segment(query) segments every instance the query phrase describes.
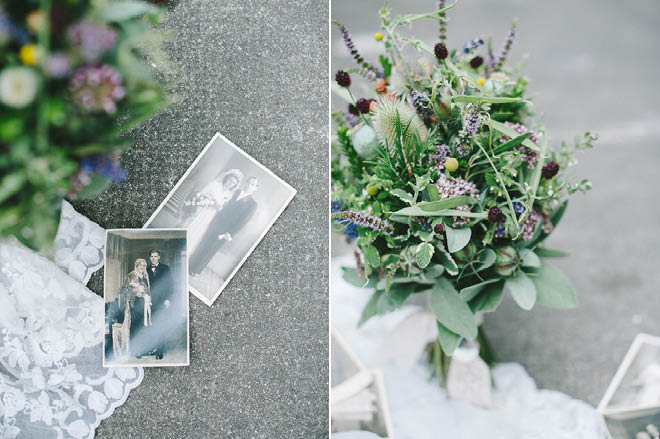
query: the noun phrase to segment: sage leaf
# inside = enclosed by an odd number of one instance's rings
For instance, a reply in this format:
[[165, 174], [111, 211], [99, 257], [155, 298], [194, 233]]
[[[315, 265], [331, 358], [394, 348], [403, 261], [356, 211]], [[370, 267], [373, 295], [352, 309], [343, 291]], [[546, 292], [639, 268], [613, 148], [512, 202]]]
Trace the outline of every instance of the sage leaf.
[[535, 252], [537, 256], [544, 258], [561, 258], [566, 257], [570, 255], [570, 253], [564, 251], [552, 249], [541, 247], [537, 247], [534, 252]]
[[467, 95], [457, 95], [450, 98], [454, 102], [470, 103], [479, 102], [492, 103], [496, 104], [501, 103], [506, 103], [523, 102], [523, 98], [509, 97], [497, 97], [489, 96]]
[[500, 280], [499, 282], [487, 285], [476, 297], [469, 302], [469, 306], [474, 313], [480, 312], [493, 312], [496, 310], [502, 299], [504, 286], [504, 281]]
[[508, 288], [513, 298], [522, 309], [529, 310], [533, 307], [537, 299], [537, 290], [533, 281], [522, 271], [518, 271], [516, 275], [507, 279], [505, 283], [506, 287]]
[[532, 267], [537, 268], [541, 266], [541, 261], [539, 257], [532, 251], [528, 249], [524, 249], [520, 251], [520, 254], [522, 261], [521, 265], [525, 267]]
[[452, 355], [461, 340], [461, 336], [450, 330], [446, 328], [443, 324], [438, 321], [437, 323], [438, 331], [438, 338], [443, 351], [447, 355]]
[[342, 267], [342, 277], [344, 281], [353, 286], [361, 288], [375, 288], [378, 281], [376, 277], [367, 280], [359, 274], [358, 270], [354, 268], [346, 267]]
[[468, 305], [460, 296], [448, 279], [441, 276], [431, 290], [430, 305], [439, 322], [451, 331], [469, 339], [476, 338], [478, 330], [474, 316]]
[[471, 301], [475, 297], [488, 285], [500, 281], [500, 278], [490, 279], [461, 289], [460, 293], [462, 298], [467, 302]]
[[400, 189], [393, 189], [389, 192], [393, 195], [397, 197], [403, 201], [408, 203], [411, 204], [415, 201], [412, 195], [405, 191]]
[[448, 226], [445, 226], [445, 230], [447, 238], [447, 248], [450, 253], [454, 253], [460, 250], [465, 247], [468, 243], [470, 239], [471, 235], [471, 229], [467, 227], [456, 229], [454, 229]]
[[458, 267], [456, 263], [448, 252], [441, 250], [438, 254], [438, 258], [448, 274], [453, 275], [458, 274]]
[[549, 263], [542, 261], [541, 267], [533, 272], [536, 275], [532, 277], [532, 282], [536, 285], [538, 302], [543, 305], [555, 308], [573, 308], [578, 306], [578, 300], [572, 285], [566, 276], [558, 269]]

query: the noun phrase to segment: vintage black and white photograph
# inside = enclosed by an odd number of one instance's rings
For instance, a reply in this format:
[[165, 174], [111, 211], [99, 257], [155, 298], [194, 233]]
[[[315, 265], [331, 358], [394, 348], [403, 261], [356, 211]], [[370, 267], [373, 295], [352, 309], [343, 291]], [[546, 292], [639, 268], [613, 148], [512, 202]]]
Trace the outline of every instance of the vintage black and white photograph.
[[105, 318], [104, 367], [129, 366], [185, 366], [189, 364], [188, 269], [187, 231], [183, 229], [117, 229], [106, 231], [104, 286]]
[[210, 307], [295, 195], [297, 191], [223, 136], [217, 133], [147, 222], [144, 228], [188, 228], [189, 276], [190, 291]]

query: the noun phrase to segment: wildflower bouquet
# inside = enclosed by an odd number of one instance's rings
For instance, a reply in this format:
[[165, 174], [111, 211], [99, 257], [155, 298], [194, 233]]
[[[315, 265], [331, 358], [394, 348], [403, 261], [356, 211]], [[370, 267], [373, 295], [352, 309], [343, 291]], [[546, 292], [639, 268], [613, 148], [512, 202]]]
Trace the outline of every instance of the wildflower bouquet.
[[[588, 180], [575, 181], [565, 173], [578, 151], [591, 146], [596, 137], [588, 133], [575, 139], [575, 145], [563, 144], [551, 151], [546, 131], [534, 118], [530, 102], [525, 97], [527, 80], [505, 64], [517, 30], [515, 21], [499, 52], [493, 52], [491, 38], [480, 36], [451, 51], [446, 44], [446, 13], [451, 7], [441, 0], [433, 13], [391, 17], [387, 5], [380, 10], [381, 30], [375, 36], [384, 49], [377, 66], [361, 57], [347, 28], [335, 21], [358, 67], [336, 72], [333, 90], [349, 102], [347, 112], [335, 112], [332, 166], [333, 197], [332, 208], [333, 226], [352, 239], [357, 239], [357, 269], [344, 268], [344, 277], [349, 283], [376, 290], [362, 313], [360, 325], [370, 318], [396, 309], [412, 294], [429, 292], [429, 305], [437, 318], [438, 336], [428, 355], [439, 377], [443, 378], [449, 358], [463, 339], [480, 339], [483, 357], [487, 347], [475, 315], [496, 310], [506, 288], [520, 307], [529, 311], [536, 303], [557, 308], [573, 308], [578, 302], [570, 281], [547, 260], [568, 255], [561, 251], [547, 248], [542, 244], [558, 224], [566, 208], [568, 195], [590, 189]], [[439, 40], [433, 45], [397, 34], [397, 26], [410, 25], [421, 19], [436, 19], [440, 24]], [[351, 87], [358, 75], [370, 83], [371, 96], [355, 96]]]
[[[146, 47], [155, 46], [161, 39], [152, 26], [160, 20], [161, 12], [158, 7], [141, 1], [79, 0], [26, 0], [3, 3], [0, 12], [0, 236], [13, 235], [34, 249], [49, 246], [58, 224], [60, 202], [63, 197], [84, 198], [97, 194], [111, 182], [121, 182], [127, 175], [118, 162], [119, 152], [130, 145], [121, 135], [164, 107], [165, 100], [163, 91], [144, 62], [141, 51]], [[150, 50], [151, 56], [157, 56], [158, 50]]]

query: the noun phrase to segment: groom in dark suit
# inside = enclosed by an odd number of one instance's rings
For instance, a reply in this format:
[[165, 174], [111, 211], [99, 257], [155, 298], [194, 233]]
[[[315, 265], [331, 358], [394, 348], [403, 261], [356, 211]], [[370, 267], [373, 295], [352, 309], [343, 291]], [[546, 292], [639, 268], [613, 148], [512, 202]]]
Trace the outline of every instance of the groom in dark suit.
[[147, 269], [150, 285], [150, 292], [152, 303], [152, 307], [153, 321], [156, 323], [150, 332], [154, 335], [155, 348], [153, 352], [157, 359], [162, 359], [164, 354], [165, 349], [163, 335], [166, 331], [163, 327], [167, 322], [167, 318], [164, 311], [172, 306], [172, 294], [173, 290], [172, 277], [170, 269], [167, 265], [160, 263], [160, 251], [153, 248], [150, 252], [150, 263]]

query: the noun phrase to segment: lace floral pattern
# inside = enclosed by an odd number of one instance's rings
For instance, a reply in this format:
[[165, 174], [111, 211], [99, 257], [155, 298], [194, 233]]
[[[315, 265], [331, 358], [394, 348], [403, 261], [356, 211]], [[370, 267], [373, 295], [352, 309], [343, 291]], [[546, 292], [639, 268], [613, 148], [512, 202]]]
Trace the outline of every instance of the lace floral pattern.
[[59, 225], [55, 240], [55, 262], [65, 273], [84, 284], [88, 282], [93, 273], [103, 266], [103, 256], [105, 240], [105, 230], [98, 225], [76, 211], [67, 201], [63, 201]]
[[[93, 438], [96, 427], [126, 400], [131, 389], [139, 385], [143, 377], [143, 368], [103, 368], [101, 359], [104, 333], [103, 300], [89, 290], [77, 280], [67, 275], [52, 262], [24, 247], [14, 238], [0, 244], [0, 399], [0, 438]], [[87, 237], [67, 242], [76, 243], [74, 254], [92, 254], [79, 245], [82, 241], [90, 242], [92, 232], [79, 234]], [[77, 229], [82, 222], [72, 217], [72, 223]], [[94, 267], [85, 263], [88, 278]]]

